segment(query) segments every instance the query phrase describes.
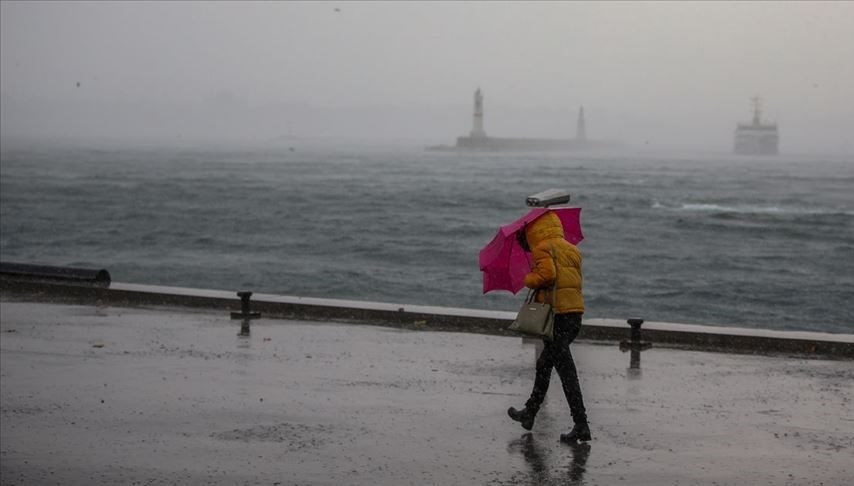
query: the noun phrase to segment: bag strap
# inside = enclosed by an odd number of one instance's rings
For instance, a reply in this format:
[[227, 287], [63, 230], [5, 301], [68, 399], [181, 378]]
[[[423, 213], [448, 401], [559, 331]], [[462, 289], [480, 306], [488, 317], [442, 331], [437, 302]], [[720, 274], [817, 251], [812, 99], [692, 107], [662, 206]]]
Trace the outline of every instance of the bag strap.
[[552, 302], [551, 304], [553, 309], [555, 307], [556, 299], [556, 289], [558, 278], [558, 264], [556, 256], [554, 250], [552, 242], [549, 243], [551, 258], [552, 256], [552, 260], [555, 270], [555, 275], [552, 288]]
[[525, 302], [526, 304], [530, 304], [534, 302], [534, 299], [536, 294], [535, 289], [529, 289], [526, 297]]

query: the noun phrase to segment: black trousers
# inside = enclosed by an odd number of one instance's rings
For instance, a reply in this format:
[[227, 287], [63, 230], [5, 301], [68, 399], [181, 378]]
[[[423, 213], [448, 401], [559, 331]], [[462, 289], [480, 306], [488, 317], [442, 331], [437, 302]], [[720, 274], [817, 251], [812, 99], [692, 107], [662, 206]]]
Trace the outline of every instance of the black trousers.
[[545, 398], [550, 383], [552, 368], [556, 369], [561, 381], [564, 393], [572, 414], [573, 420], [576, 424], [587, 423], [587, 417], [576, 369], [569, 347], [580, 332], [582, 313], [555, 314], [554, 331], [554, 341], [544, 341], [544, 348], [536, 364], [536, 377], [531, 395], [525, 406], [534, 413], [538, 412]]

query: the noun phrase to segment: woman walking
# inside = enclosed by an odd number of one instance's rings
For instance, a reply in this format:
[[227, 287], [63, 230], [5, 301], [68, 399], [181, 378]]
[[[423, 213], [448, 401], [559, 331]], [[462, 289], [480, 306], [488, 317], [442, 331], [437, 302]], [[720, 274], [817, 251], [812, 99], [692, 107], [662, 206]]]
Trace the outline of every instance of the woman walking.
[[[554, 302], [554, 340], [544, 342], [544, 348], [536, 363], [536, 374], [532, 392], [523, 409], [519, 410], [512, 407], [508, 410], [509, 416], [527, 430], [531, 430], [536, 416], [545, 398], [550, 382], [552, 368], [557, 369], [574, 423], [572, 430], [560, 436], [562, 442], [590, 441], [591, 437], [576, 368], [569, 347], [580, 331], [584, 305], [582, 293], [581, 253], [576, 246], [566, 240], [560, 219], [550, 210], [516, 233], [520, 244], [532, 256], [533, 268], [525, 277], [525, 286], [537, 290], [536, 301], [541, 302]], [[553, 285], [555, 296], [551, 295]]]

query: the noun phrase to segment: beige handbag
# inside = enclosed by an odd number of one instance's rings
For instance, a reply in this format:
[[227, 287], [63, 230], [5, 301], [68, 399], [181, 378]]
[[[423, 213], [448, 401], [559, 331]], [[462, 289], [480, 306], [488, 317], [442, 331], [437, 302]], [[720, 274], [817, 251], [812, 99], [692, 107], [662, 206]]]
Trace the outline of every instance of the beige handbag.
[[558, 277], [557, 272], [558, 268], [554, 253], [553, 246], [550, 249], [553, 262], [555, 266], [555, 276], [551, 294], [552, 296], [552, 303], [538, 303], [533, 300], [538, 290], [530, 289], [524, 303], [521, 307], [514, 322], [508, 328], [508, 329], [522, 334], [529, 337], [541, 338], [547, 341], [553, 341], [554, 315], [554, 302], [556, 291], [556, 286]]

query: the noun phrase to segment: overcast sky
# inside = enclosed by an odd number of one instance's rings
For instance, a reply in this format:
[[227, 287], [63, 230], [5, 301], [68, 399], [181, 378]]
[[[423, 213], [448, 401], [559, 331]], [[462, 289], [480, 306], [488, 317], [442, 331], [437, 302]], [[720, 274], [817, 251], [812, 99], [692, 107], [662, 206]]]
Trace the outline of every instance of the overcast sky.
[[472, 93], [480, 85], [485, 95], [487, 134], [499, 136], [573, 136], [578, 106], [585, 105], [589, 136], [661, 147], [729, 151], [735, 122], [750, 119], [748, 97], [758, 93], [765, 101], [766, 117], [780, 123], [783, 152], [854, 152], [854, 2], [768, 3], [602, 3], [280, 2], [266, 3], [140, 2], [2, 2], [0, 7], [0, 84], [3, 134], [84, 137], [232, 137], [263, 140], [283, 135], [412, 139], [447, 143], [470, 130]]

